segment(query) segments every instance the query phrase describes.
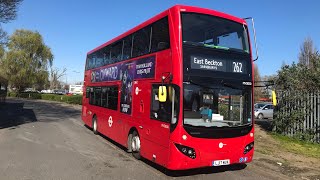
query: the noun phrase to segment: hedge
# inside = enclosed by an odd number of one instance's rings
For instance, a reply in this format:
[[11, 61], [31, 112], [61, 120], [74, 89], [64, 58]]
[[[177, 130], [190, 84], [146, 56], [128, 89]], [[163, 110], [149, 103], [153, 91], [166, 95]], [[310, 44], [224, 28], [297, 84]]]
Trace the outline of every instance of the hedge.
[[20, 93], [8, 92], [8, 96], [11, 97], [27, 98], [32, 99], [40, 99], [54, 101], [64, 102], [70, 104], [77, 104], [81, 105], [82, 103], [82, 95], [65, 95], [49, 94], [31, 93], [25, 93], [27, 92]]

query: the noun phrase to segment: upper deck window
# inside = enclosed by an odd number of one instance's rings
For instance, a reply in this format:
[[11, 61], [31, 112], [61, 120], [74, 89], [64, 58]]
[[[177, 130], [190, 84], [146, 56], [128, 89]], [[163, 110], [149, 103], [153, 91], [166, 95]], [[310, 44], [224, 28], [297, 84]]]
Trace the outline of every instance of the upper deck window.
[[90, 53], [87, 57], [86, 70], [92, 69], [126, 60], [137, 57], [156, 52], [164, 50], [170, 48], [169, 28], [168, 17], [165, 17], [151, 24], [146, 26], [135, 32], [125, 37], [94, 52]]
[[209, 15], [194, 13], [182, 13], [182, 27], [183, 43], [197, 46], [201, 46], [209, 48], [213, 48], [227, 50], [244, 52], [249, 53], [249, 46], [246, 26], [242, 24], [229, 20]]
[[152, 35], [151, 48], [151, 52], [155, 52], [166, 49], [170, 47], [169, 28], [168, 23], [168, 19], [167, 17], [155, 22], [152, 26]]
[[150, 33], [151, 29], [150, 27], [146, 27], [142, 29], [135, 33], [134, 32], [133, 39], [133, 49], [132, 56], [135, 57], [144, 55], [149, 53], [150, 45]]
[[109, 63], [114, 63], [118, 62], [122, 60], [122, 55], [123, 41], [119, 41], [117, 42], [113, 44], [112, 43], [111, 50], [111, 62]]

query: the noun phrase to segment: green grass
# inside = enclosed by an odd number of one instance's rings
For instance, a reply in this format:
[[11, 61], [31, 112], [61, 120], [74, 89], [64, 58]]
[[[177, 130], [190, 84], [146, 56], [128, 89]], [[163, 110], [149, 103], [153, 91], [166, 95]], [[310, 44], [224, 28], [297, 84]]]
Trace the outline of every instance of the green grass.
[[320, 160], [320, 144], [312, 143], [304, 141], [299, 140], [294, 138], [291, 138], [286, 136], [273, 133], [274, 134], [271, 134], [274, 139], [279, 141], [280, 142], [282, 147], [292, 153], [304, 155], [310, 157], [319, 158]]
[[258, 152], [265, 155], [272, 155], [272, 151], [271, 153], [270, 150], [266, 149], [263, 149], [259, 148], [261, 149], [256, 148], [255, 151], [256, 152]]

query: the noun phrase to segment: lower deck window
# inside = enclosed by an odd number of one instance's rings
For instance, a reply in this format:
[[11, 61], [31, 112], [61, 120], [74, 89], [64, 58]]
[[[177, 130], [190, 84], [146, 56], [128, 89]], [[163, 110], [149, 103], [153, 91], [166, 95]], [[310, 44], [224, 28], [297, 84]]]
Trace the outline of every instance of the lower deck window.
[[109, 109], [116, 110], [118, 109], [118, 86], [104, 86], [100, 87], [89, 87], [87, 88], [88, 96], [85, 96], [89, 98], [89, 104], [97, 106], [104, 107]]

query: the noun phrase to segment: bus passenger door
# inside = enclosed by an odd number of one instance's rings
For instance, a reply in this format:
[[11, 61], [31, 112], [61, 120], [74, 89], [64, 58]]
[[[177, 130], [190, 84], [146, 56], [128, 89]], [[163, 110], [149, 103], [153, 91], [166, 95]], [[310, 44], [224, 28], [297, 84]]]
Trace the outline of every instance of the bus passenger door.
[[167, 92], [167, 97], [165, 102], [159, 102], [159, 84], [152, 84], [151, 87], [151, 91], [150, 95], [151, 95], [150, 107], [151, 108], [147, 110], [150, 112], [149, 121], [149, 125], [147, 128], [147, 138], [153, 143], [153, 147], [152, 156], [156, 158], [155, 161], [161, 164], [166, 164], [168, 160], [169, 149], [170, 129], [170, 124], [172, 115], [172, 102], [170, 99], [171, 94], [169, 92], [169, 86], [163, 90]]

